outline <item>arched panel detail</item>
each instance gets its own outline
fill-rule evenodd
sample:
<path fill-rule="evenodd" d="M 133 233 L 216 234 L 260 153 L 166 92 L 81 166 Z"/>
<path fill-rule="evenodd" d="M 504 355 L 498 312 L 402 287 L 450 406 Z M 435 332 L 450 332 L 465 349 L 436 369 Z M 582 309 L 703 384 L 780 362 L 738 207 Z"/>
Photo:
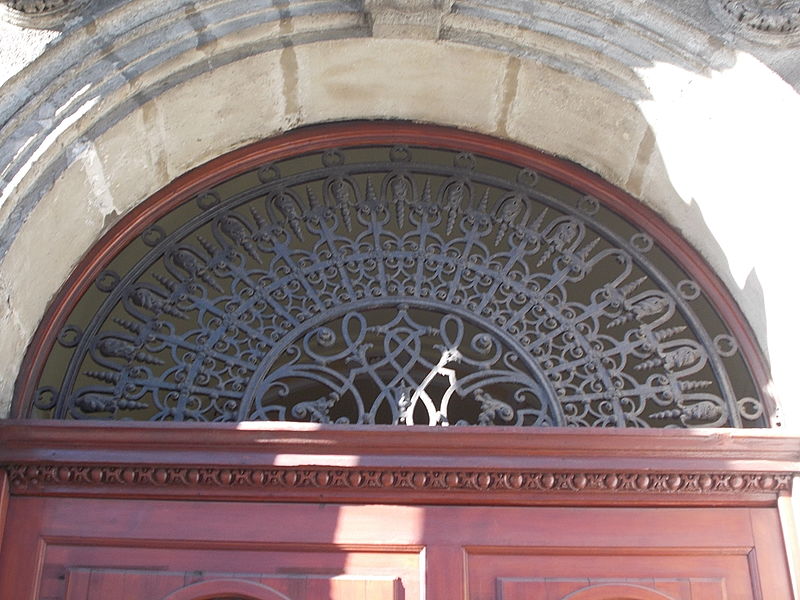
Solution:
<path fill-rule="evenodd" d="M 295 420 L 325 423 L 633 427 L 764 426 L 773 408 L 763 393 L 766 371 L 748 328 L 725 289 L 688 245 L 641 204 L 593 175 L 563 161 L 508 143 L 448 129 L 395 123 L 347 124 L 303 130 L 231 153 L 183 177 L 135 210 L 99 243 L 67 283 L 36 336 L 17 387 L 16 414 L 53 418 L 224 421 Z"/>
<path fill-rule="evenodd" d="M 674 600 L 673 598 L 657 591 L 640 586 L 624 584 L 601 584 L 597 585 L 593 585 L 569 594 L 562 599 L 564 600 Z"/>
<path fill-rule="evenodd" d="M 169 594 L 162 600 L 292 600 L 268 586 L 259 583 L 237 579 L 215 579 L 192 584 Z"/>

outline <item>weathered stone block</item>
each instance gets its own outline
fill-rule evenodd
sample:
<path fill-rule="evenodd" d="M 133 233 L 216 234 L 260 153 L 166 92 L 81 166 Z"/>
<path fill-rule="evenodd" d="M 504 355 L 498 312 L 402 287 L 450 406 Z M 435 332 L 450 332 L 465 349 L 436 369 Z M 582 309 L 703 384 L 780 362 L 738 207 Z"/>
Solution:
<path fill-rule="evenodd" d="M 156 127 L 160 132 L 166 153 L 166 169 L 172 179 L 187 170 L 245 143 L 266 137 L 280 130 L 284 116 L 284 75 L 282 71 L 279 51 L 248 58 L 219 68 L 190 80 L 166 92 L 154 100 Z"/>
<path fill-rule="evenodd" d="M 306 122 L 367 118 L 395 118 L 442 123 L 474 129 L 494 130 L 499 112 L 499 101 L 507 60 L 497 53 L 439 43 L 402 40 L 349 40 L 296 47 L 298 91 L 297 98 L 300 113 Z"/>
<path fill-rule="evenodd" d="M 516 84 L 517 92 L 508 110 L 507 133 L 513 138 L 534 147 L 544 148 L 548 151 L 572 160 L 600 174 L 615 184 L 625 184 L 635 162 L 640 143 L 647 128 L 647 123 L 635 105 L 599 86 L 575 77 L 538 64 L 533 61 L 523 61 Z"/>

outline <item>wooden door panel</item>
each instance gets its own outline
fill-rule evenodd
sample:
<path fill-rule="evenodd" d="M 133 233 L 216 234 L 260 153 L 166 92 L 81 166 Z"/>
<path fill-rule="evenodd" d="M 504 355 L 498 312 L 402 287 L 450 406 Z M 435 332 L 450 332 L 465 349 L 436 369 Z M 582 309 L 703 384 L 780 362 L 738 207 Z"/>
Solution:
<path fill-rule="evenodd" d="M 100 569 L 69 569 L 66 578 L 66 589 L 65 600 L 90 600 L 111 599 L 126 600 L 135 598 L 160 600 L 173 591 L 185 585 L 184 573 L 145 574 L 133 571 L 112 571 Z"/>
<path fill-rule="evenodd" d="M 529 600 L 533 598 L 540 600 L 614 600 L 621 598 L 628 600 L 727 600 L 724 581 L 720 580 L 691 578 L 679 579 L 628 578 L 624 579 L 587 579 L 583 578 L 569 579 L 543 578 L 523 580 L 502 578 L 497 581 L 497 600 Z"/>
<path fill-rule="evenodd" d="M 65 582 L 64 571 L 66 566 L 66 597 L 70 600 L 104 600 L 112 596 L 115 600 L 157 600 L 183 586 L 218 578 L 235 578 L 259 582 L 294 600 L 326 598 L 330 600 L 368 598 L 415 600 L 421 597 L 421 556 L 418 548 L 386 548 L 378 545 L 358 549 L 336 548 L 324 545 L 299 547 L 276 544 L 257 549 L 246 549 L 228 544 L 192 544 L 192 548 L 178 542 L 162 547 L 84 545 L 75 540 L 47 545 L 44 558 L 45 564 L 38 599 L 43 600 L 59 600 L 65 597 Z M 126 595 L 105 595 L 109 589 L 126 589 Z M 86 565 L 106 566 L 106 568 L 80 568 Z"/>
<path fill-rule="evenodd" d="M 501 552 L 498 548 L 491 551 L 467 551 L 467 563 L 470 600 L 519 600 L 533 598 L 540 600 L 557 600 L 588 597 L 604 598 L 601 594 L 605 585 L 611 595 L 613 586 L 632 586 L 639 590 L 639 596 L 629 596 L 636 600 L 662 597 L 672 600 L 754 600 L 748 555 L 735 549 L 707 548 L 702 552 L 685 548 L 683 553 L 645 550 L 622 552 L 617 548 L 585 548 L 583 554 L 556 549 L 532 549 L 528 551 Z M 606 598 L 629 597 L 610 595 Z"/>
<path fill-rule="evenodd" d="M 402 600 L 402 583 L 392 577 L 371 576 L 360 577 L 348 576 L 331 577 L 299 574 L 292 575 L 213 573 L 198 576 L 196 572 L 166 572 L 98 569 L 71 569 L 68 574 L 66 600 L 186 600 L 213 597 L 240 597 L 258 600 L 317 600 L 323 598 L 331 600 Z"/>

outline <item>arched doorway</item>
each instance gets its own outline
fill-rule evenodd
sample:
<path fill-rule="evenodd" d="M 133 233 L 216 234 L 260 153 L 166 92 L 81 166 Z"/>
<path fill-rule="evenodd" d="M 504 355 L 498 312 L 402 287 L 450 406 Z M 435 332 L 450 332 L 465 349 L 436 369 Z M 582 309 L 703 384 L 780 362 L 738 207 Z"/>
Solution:
<path fill-rule="evenodd" d="M 304 130 L 235 152 L 185 176 L 138 208 L 97 245 L 64 287 L 38 332 L 17 387 L 16 415 L 45 419 L 1 425 L 9 496 L 2 571 L 6 594 L 90 600 L 116 594 L 164 596 L 221 579 L 266 587 L 293 600 L 309 598 L 542 598 L 560 600 L 590 586 L 613 593 L 623 584 L 675 599 L 789 597 L 789 578 L 778 507 L 797 467 L 796 441 L 760 429 L 740 433 L 733 428 L 767 426 L 773 406 L 764 392 L 765 370 L 746 324 L 708 268 L 674 233 L 633 199 L 582 169 L 525 148 L 457 131 L 392 123 L 359 124 Z M 510 428 L 396 427 L 397 425 L 506 425 Z M 707 435 L 701 427 L 732 427 Z M 21 563 L 35 555 L 34 569 Z"/>
<path fill-rule="evenodd" d="M 123 419 L 221 422 L 290 420 L 358 424 L 456 424 L 613 427 L 764 427 L 775 409 L 768 395 L 766 367 L 746 322 L 709 268 L 670 228 L 632 198 L 585 171 L 532 150 L 456 130 L 395 123 L 358 123 L 304 130 L 233 153 L 187 175 L 134 211 L 99 243 L 67 283 L 42 324 L 17 387 L 15 415 L 62 419 Z"/>
<path fill-rule="evenodd" d="M 632 585 L 603 585 L 601 584 L 584 589 L 567 596 L 564 600 L 669 600 L 670 597 L 663 594 Z"/>

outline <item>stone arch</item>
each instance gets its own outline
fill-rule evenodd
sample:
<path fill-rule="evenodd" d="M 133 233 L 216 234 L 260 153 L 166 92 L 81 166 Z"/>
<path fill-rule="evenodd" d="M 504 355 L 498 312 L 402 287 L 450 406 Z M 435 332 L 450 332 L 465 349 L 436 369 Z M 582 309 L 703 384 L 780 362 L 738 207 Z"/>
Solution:
<path fill-rule="evenodd" d="M 531 21 L 526 8 L 511 18 L 496 11 L 458 10 L 449 2 L 436 2 L 411 15 L 394 10 L 389 3 L 373 2 L 366 5 L 313 3 L 295 8 L 270 7 L 247 12 L 233 7 L 233 21 L 202 3 L 191 16 L 161 2 L 115 3 L 74 24 L 68 35 L 11 83 L 0 110 L 8 123 L 3 141 L 8 161 L 3 165 L 5 230 L 0 288 L 8 299 L 1 353 L 10 358 L 3 373 L 0 396 L 7 402 L 22 352 L 52 295 L 79 259 L 114 221 L 174 178 L 227 151 L 296 126 L 354 118 L 397 118 L 456 126 L 509 139 L 570 159 L 596 172 L 653 207 L 698 246 L 742 304 L 752 323 L 759 323 L 758 298 L 744 296 L 728 274 L 724 257 L 702 224 L 695 224 L 697 211 L 686 206 L 671 187 L 647 120 L 634 102 L 648 94 L 636 70 L 656 58 L 692 71 L 730 66 L 735 56 L 723 47 L 724 29 L 709 31 L 651 5 L 635 23 L 598 8 L 584 14 L 579 35 L 563 32 L 576 16 L 569 11 L 552 13 L 545 21 Z M 46 271 L 51 276 L 33 285 L 23 273 Z M 595 51 L 612 35 L 614 51 L 601 55 Z M 143 59 L 153 52 L 152 38 L 163 52 L 155 63 Z M 653 35 L 663 36 L 665 44 L 652 44 Z M 149 140 L 144 147 L 129 140 Z"/>

